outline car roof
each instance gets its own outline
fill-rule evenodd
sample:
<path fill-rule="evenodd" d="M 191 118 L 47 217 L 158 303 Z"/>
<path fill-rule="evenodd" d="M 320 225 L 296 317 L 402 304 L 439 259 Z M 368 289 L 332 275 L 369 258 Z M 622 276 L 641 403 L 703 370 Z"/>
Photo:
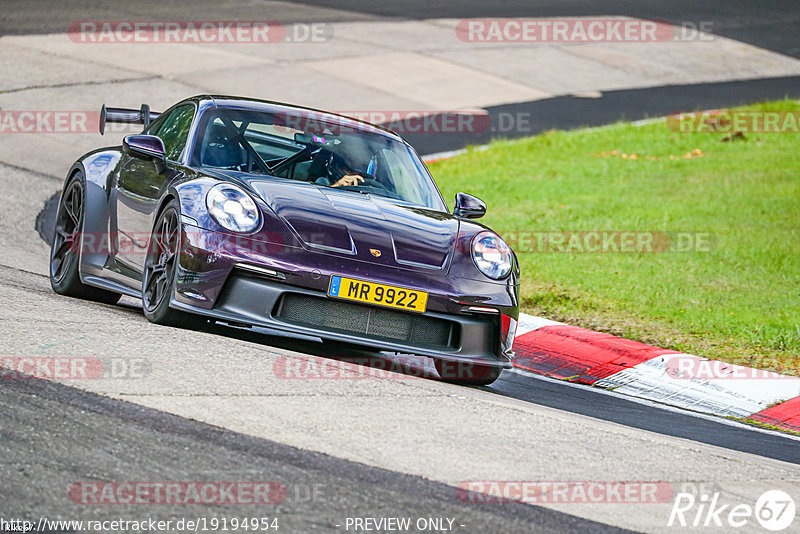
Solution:
<path fill-rule="evenodd" d="M 225 109 L 259 111 L 278 114 L 282 113 L 289 114 L 294 112 L 319 114 L 319 119 L 329 121 L 359 130 L 382 134 L 402 142 L 405 142 L 398 134 L 384 127 L 351 117 L 319 109 L 273 101 L 242 97 L 222 95 L 198 95 L 180 102 L 195 102 L 202 108 L 206 106 L 217 109 Z"/>

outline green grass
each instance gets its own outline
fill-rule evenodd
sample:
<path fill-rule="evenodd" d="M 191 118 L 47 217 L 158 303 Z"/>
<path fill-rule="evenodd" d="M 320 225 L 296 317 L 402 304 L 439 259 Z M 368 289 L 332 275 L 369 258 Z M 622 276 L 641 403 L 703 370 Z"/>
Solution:
<path fill-rule="evenodd" d="M 722 143 L 723 134 L 678 133 L 669 129 L 664 121 L 641 125 L 622 123 L 596 129 L 549 132 L 522 140 L 492 142 L 487 150 L 470 150 L 465 154 L 429 166 L 446 199 L 463 190 L 484 199 L 490 208 L 482 221 L 516 244 L 518 232 L 615 231 L 709 233 L 714 245 L 707 251 L 648 253 L 553 253 L 518 250 L 522 271 L 522 311 L 686 352 L 791 374 L 800 374 L 800 134 L 745 134 L 746 139 Z M 749 106 L 743 109 L 800 110 L 800 101 L 786 100 Z M 699 149 L 703 157 L 682 158 Z M 637 154 L 637 159 L 622 159 L 622 154 Z"/>

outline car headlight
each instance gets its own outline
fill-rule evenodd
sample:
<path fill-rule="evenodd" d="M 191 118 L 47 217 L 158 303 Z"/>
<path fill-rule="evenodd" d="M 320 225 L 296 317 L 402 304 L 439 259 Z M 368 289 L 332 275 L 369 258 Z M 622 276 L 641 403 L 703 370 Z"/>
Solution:
<path fill-rule="evenodd" d="M 472 256 L 476 265 L 481 272 L 488 277 L 497 280 L 502 279 L 510 274 L 513 264 L 513 254 L 509 246 L 498 236 L 492 232 L 484 231 L 475 236 L 472 243 Z"/>
<path fill-rule="evenodd" d="M 259 212 L 253 199 L 246 193 L 239 188 L 231 184 L 219 184 L 209 190 L 206 197 L 206 204 L 209 212 L 216 222 L 228 230 L 236 232 L 250 232 L 256 229 L 259 223 Z"/>

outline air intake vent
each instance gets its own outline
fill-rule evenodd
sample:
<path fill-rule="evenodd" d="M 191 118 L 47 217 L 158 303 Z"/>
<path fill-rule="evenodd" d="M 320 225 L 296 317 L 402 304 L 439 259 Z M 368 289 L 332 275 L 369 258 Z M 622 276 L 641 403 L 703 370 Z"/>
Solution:
<path fill-rule="evenodd" d="M 458 348 L 458 327 L 457 323 L 427 316 L 419 315 L 343 302 L 336 300 L 291 293 L 282 296 L 277 309 L 276 318 L 293 323 L 330 331 L 353 334 L 366 337 L 400 341 L 413 345 L 432 346 L 446 348 Z"/>

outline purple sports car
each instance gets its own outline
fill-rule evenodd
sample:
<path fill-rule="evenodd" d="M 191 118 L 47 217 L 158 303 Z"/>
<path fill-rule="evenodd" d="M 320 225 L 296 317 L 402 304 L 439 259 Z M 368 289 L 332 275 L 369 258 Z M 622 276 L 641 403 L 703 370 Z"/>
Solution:
<path fill-rule="evenodd" d="M 383 128 L 327 112 L 283 104 L 231 97 L 199 96 L 182 101 L 163 113 L 102 107 L 100 133 L 107 123 L 143 123 L 142 134 L 126 136 L 121 145 L 84 154 L 69 170 L 59 204 L 50 261 L 50 281 L 56 293 L 114 304 L 123 294 L 141 298 L 145 316 L 154 323 L 194 328 L 210 321 L 303 334 L 338 344 L 431 357 L 444 380 L 468 384 L 491 384 L 509 364 L 518 315 L 519 270 L 515 254 L 497 234 L 472 220 L 485 215 L 485 203 L 465 193 L 457 193 L 452 214 L 419 156 L 401 137 Z M 460 372 L 446 372 L 447 367 L 457 366 Z"/>

